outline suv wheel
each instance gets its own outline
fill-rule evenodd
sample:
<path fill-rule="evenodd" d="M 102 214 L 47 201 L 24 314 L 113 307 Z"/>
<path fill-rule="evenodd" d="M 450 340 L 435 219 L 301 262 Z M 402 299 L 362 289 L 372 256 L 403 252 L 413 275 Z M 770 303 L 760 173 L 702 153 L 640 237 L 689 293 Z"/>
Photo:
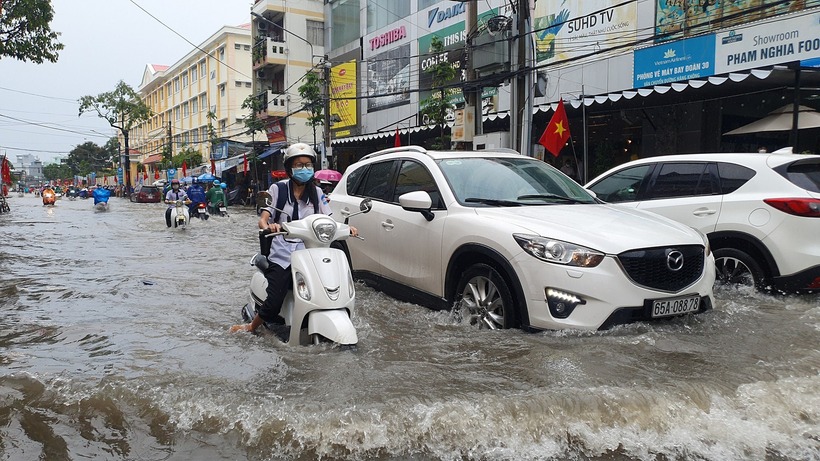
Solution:
<path fill-rule="evenodd" d="M 763 286 L 763 282 L 765 275 L 757 262 L 748 254 L 740 250 L 732 248 L 722 248 L 714 251 L 717 277 L 716 282 L 716 286 L 724 286 L 735 287 L 746 286 L 759 289 Z"/>
<path fill-rule="evenodd" d="M 470 325 L 476 325 L 481 329 L 515 328 L 517 318 L 511 293 L 507 283 L 497 270 L 486 264 L 475 264 L 466 270 L 459 281 L 456 293 L 458 297 L 457 308 L 460 312 L 468 311 Z"/>

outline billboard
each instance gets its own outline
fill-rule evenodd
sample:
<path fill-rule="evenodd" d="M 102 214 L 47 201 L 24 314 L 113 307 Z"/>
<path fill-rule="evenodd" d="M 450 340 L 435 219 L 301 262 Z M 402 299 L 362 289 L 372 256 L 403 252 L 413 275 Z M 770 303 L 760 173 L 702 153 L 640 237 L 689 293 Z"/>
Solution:
<path fill-rule="evenodd" d="M 711 76 L 715 74 L 715 37 L 712 33 L 708 35 L 675 41 L 634 51 L 634 64 L 633 83 L 636 88 Z"/>
<path fill-rule="evenodd" d="M 410 44 L 408 43 L 368 58 L 366 85 L 367 85 L 367 106 L 368 112 L 372 112 L 398 106 L 410 104 Z"/>
<path fill-rule="evenodd" d="M 635 42 L 637 35 L 637 2 L 624 2 L 614 6 L 602 8 L 600 1 L 590 0 L 563 0 L 557 8 L 550 2 L 537 2 L 533 15 L 533 28 L 536 44 L 536 63 L 541 64 L 562 61 L 607 50 L 602 55 L 620 54 L 632 51 L 631 44 Z M 600 59 L 601 55 L 595 55 L 585 59 Z M 615 48 L 628 43 L 629 47 Z"/>
<path fill-rule="evenodd" d="M 286 142 L 287 140 L 284 132 L 278 119 L 273 119 L 266 121 L 265 127 L 268 143 L 271 145 L 278 143 Z"/>
<path fill-rule="evenodd" d="M 357 59 L 352 59 L 332 67 L 330 71 L 330 113 L 332 122 L 331 126 L 333 134 L 338 137 L 344 137 L 358 134 L 357 93 Z"/>

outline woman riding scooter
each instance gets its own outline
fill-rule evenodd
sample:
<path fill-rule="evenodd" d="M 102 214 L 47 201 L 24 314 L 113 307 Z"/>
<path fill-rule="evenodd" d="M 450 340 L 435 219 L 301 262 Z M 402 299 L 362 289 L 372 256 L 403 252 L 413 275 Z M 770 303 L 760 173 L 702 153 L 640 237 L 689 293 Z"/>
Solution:
<path fill-rule="evenodd" d="M 166 194 L 165 199 L 165 203 L 169 205 L 165 213 L 166 223 L 169 228 L 172 226 L 171 219 L 171 211 L 178 200 L 182 200 L 187 205 L 191 204 L 185 191 L 180 189 L 180 182 L 177 178 L 171 181 L 171 189 Z"/>
<path fill-rule="evenodd" d="M 263 209 L 258 222 L 259 229 L 267 229 L 274 233 L 282 231 L 281 223 L 289 220 L 297 220 L 313 214 L 321 213 L 328 215 L 332 213 L 328 205 L 319 200 L 323 192 L 313 183 L 314 165 L 317 157 L 312 147 L 304 143 L 296 143 L 289 147 L 284 156 L 284 166 L 289 179 L 272 185 L 268 191 L 271 197 L 271 206 Z M 264 274 L 267 281 L 267 297 L 250 323 L 234 325 L 230 328 L 231 332 L 241 331 L 254 332 L 262 323 L 285 324 L 284 319 L 279 315 L 283 302 L 292 283 L 291 266 L 291 255 L 294 251 L 304 248 L 304 243 L 289 242 L 281 235 L 272 238 L 268 259 L 270 263 Z M 355 237 L 359 234 L 355 227 L 350 226 L 350 234 Z M 279 198 L 280 191 L 288 195 L 284 201 Z M 281 203 L 282 212 L 274 210 L 275 205 Z"/>

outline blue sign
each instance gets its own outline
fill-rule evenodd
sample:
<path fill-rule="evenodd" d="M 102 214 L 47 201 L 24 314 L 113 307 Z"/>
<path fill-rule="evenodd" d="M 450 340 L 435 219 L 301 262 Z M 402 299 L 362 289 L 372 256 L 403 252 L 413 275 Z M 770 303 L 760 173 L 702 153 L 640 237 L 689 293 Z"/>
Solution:
<path fill-rule="evenodd" d="M 714 34 L 680 40 L 634 51 L 634 62 L 633 85 L 637 88 L 706 77 L 714 75 L 715 61 L 715 37 Z"/>
<path fill-rule="evenodd" d="M 175 178 L 174 177 L 176 173 L 176 169 L 175 168 L 171 168 L 167 170 L 167 172 L 169 179 Z"/>
<path fill-rule="evenodd" d="M 119 183 L 123 183 L 124 181 L 123 173 L 123 169 L 122 167 L 118 167 L 117 170 L 117 178 Z"/>

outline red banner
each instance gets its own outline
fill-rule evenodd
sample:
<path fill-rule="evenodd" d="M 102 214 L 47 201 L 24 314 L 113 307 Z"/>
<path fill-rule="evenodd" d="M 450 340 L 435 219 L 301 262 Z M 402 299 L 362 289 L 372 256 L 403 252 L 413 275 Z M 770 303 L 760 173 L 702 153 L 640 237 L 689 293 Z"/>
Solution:
<path fill-rule="evenodd" d="M 278 120 L 272 120 L 266 124 L 266 129 L 267 139 L 270 144 L 278 143 L 287 141 L 285 134 Z"/>
<path fill-rule="evenodd" d="M 182 178 L 187 177 L 187 164 L 185 160 L 183 160 L 182 167 Z"/>
<path fill-rule="evenodd" d="M 2 171 L 2 179 L 0 179 L 0 183 L 12 184 L 12 181 L 10 173 L 10 163 L 4 156 L 2 159 L 2 165 L 0 168 Z"/>

